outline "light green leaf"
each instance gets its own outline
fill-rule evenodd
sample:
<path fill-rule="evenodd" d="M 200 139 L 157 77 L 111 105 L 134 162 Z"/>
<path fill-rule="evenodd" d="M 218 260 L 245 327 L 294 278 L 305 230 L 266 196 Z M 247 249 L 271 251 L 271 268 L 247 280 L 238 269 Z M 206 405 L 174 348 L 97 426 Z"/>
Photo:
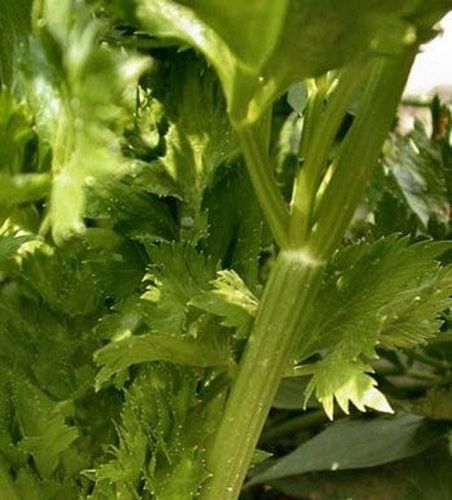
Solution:
<path fill-rule="evenodd" d="M 12 400 L 15 408 L 16 416 L 20 428 L 21 438 L 18 445 L 20 449 L 33 456 L 35 462 L 39 472 L 44 478 L 49 478 L 57 466 L 62 454 L 78 436 L 78 432 L 75 427 L 68 426 L 65 422 L 64 412 L 47 395 L 20 375 L 13 375 L 10 379 L 12 386 Z"/>
<path fill-rule="evenodd" d="M 363 412 L 368 408 L 387 413 L 393 413 L 392 409 L 384 395 L 376 389 L 377 382 L 365 372 L 372 372 L 372 367 L 349 357 L 344 353 L 337 351 L 312 366 L 314 373 L 306 389 L 305 398 L 305 404 L 314 391 L 317 399 L 322 404 L 327 415 L 332 421 L 334 413 L 334 401 L 336 400 L 341 409 L 348 415 L 350 402 L 359 410 Z"/>
<path fill-rule="evenodd" d="M 237 329 L 237 336 L 240 338 L 246 337 L 250 328 L 250 324 L 256 313 L 258 305 L 258 301 L 235 272 L 231 270 L 225 270 L 217 272 L 217 278 L 211 282 L 212 289 L 194 297 L 189 303 L 193 306 L 205 311 L 223 318 L 222 325 Z"/>
<path fill-rule="evenodd" d="M 205 444 L 211 435 L 216 422 L 221 415 L 222 404 L 220 400 L 205 401 L 200 399 L 196 389 L 200 384 L 192 370 L 183 367 L 158 363 L 154 363 L 142 369 L 125 394 L 125 401 L 121 413 L 121 420 L 118 426 L 119 445 L 114 451 L 115 457 L 108 463 L 101 465 L 96 472 L 97 484 L 93 498 L 103 498 L 101 492 L 106 491 L 115 496 L 121 495 L 131 499 L 137 496 L 141 480 L 144 479 L 144 489 L 157 499 L 173 499 L 188 500 L 194 498 L 200 486 L 208 476 L 205 469 Z"/>
<path fill-rule="evenodd" d="M 178 333 L 187 329 L 189 311 L 188 302 L 194 297 L 206 289 L 215 272 L 215 265 L 208 259 L 189 245 L 163 243 L 159 245 L 150 246 L 148 252 L 152 263 L 148 273 L 144 278 L 147 285 L 147 291 L 142 295 L 142 299 L 147 303 L 145 320 L 152 332 L 161 333 Z"/>
<path fill-rule="evenodd" d="M 71 235 L 84 232 L 85 188 L 94 187 L 99 180 L 120 177 L 131 170 L 131 164 L 122 156 L 120 135 L 130 119 L 138 78 L 148 66 L 148 60 L 138 56 L 132 56 L 99 44 L 102 26 L 92 15 L 91 8 L 72 0 L 44 0 L 36 13 L 39 19 L 36 23 L 34 31 L 36 39 L 31 64 L 35 71 L 29 77 L 32 103 L 36 116 L 37 130 L 41 137 L 47 141 L 53 152 L 52 163 L 53 181 L 48 212 L 44 228 L 51 227 L 55 242 L 60 243 Z"/>
<path fill-rule="evenodd" d="M 112 342 L 95 353 L 95 361 L 102 367 L 97 377 L 97 386 L 100 386 L 113 375 L 135 364 L 146 363 L 156 361 L 165 361 L 182 365 L 197 367 L 207 367 L 216 366 L 228 368 L 233 368 L 234 364 L 231 355 L 230 347 L 228 338 L 220 333 L 207 334 L 194 338 L 190 336 L 149 334 L 145 335 L 135 336 Z"/>
<path fill-rule="evenodd" d="M 381 344 L 392 347 L 412 347 L 425 342 L 438 331 L 440 324 L 438 313 L 449 305 L 452 286 L 449 268 L 440 268 L 435 259 L 451 246 L 449 242 L 424 242 L 409 246 L 407 240 L 390 237 L 371 244 L 358 244 L 338 252 L 331 262 L 324 285 L 320 293 L 306 329 L 309 335 L 306 349 L 299 355 L 303 358 L 319 353 L 323 359 L 312 365 L 307 365 L 314 373 L 307 390 L 307 397 L 315 392 L 331 419 L 333 412 L 334 397 L 344 411 L 348 412 L 348 400 L 363 410 L 366 406 L 383 411 L 390 411 L 389 406 L 381 394 L 376 390 L 374 381 L 367 373 L 372 371 L 368 363 L 360 360 L 376 357 L 375 348 Z"/>
<path fill-rule="evenodd" d="M 257 75 L 273 50 L 278 38 L 288 1 L 265 2 L 265 6 L 260 2 L 253 1 L 250 3 L 232 6 L 223 0 L 217 0 L 214 4 L 201 1 L 189 3 L 185 5 L 181 2 L 159 0 L 155 2 L 139 2 L 138 15 L 149 30 L 159 36 L 180 39 L 202 51 L 214 65 L 220 77 L 230 106 L 240 92 L 247 92 L 246 87 L 255 86 Z M 235 81 L 234 75 L 242 75 Z M 250 30 L 249 21 L 254 26 Z"/>
<path fill-rule="evenodd" d="M 314 76 L 344 65 L 360 55 L 374 52 L 390 54 L 399 51 L 403 46 L 415 43 L 418 35 L 425 37 L 426 17 L 431 23 L 445 13 L 450 5 L 448 0 L 437 0 L 427 9 L 421 7 L 415 2 L 376 0 L 370 5 L 359 0 L 329 0 L 300 2 L 296 0 L 260 1 L 248 2 L 217 0 L 213 3 L 205 0 L 191 1 L 160 0 L 149 2 L 138 0 L 138 16 L 149 31 L 159 37 L 181 40 L 201 51 L 214 66 L 222 82 L 231 116 L 235 122 L 257 120 L 270 103 L 292 83 Z"/>

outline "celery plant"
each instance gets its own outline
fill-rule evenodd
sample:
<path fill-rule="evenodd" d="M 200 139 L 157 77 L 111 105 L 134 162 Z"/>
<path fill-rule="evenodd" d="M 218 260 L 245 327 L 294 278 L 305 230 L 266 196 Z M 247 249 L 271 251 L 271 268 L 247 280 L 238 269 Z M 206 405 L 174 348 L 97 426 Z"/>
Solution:
<path fill-rule="evenodd" d="M 392 125 L 414 59 L 421 44 L 433 37 L 435 23 L 452 7 L 449 0 L 422 2 L 407 0 L 277 0 L 229 1 L 121 0 L 114 2 L 37 0 L 0 8 L 5 35 L 2 39 L 0 141 L 2 178 L 0 261 L 5 276 L 1 341 L 3 348 L 1 399 L 0 484 L 6 500 L 26 498 L 131 498 L 230 500 L 238 498 L 281 379 L 289 373 L 311 377 L 304 396 L 314 395 L 332 419 L 335 400 L 346 414 L 350 406 L 391 413 L 393 408 L 370 374 L 377 347 L 412 348 L 432 338 L 439 328 L 437 313 L 448 308 L 452 281 L 450 268 L 437 263 L 450 244 L 425 242 L 414 245 L 396 237 L 344 246 L 344 239 L 362 202 Z M 295 170 L 284 187 L 272 149 L 276 132 L 274 109 L 291 85 L 301 81 L 307 97 L 300 107 Z M 341 140 L 339 131 L 352 106 L 356 109 L 352 125 Z M 336 323 L 331 326 L 319 311 L 329 310 Z M 269 270 L 261 265 L 264 246 L 269 254 Z M 362 273 L 371 267 L 367 283 L 353 267 Z M 18 63 L 4 55 L 15 52 Z M 354 290 L 362 284 L 362 298 Z"/>

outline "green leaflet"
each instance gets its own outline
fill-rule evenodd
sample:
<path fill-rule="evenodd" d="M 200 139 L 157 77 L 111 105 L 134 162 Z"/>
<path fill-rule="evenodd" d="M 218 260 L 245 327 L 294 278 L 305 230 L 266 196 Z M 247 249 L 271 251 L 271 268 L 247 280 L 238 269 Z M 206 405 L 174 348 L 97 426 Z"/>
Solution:
<path fill-rule="evenodd" d="M 142 180 L 138 180 L 131 174 L 121 179 L 106 179 L 85 190 L 87 205 L 85 214 L 87 218 L 96 220 L 98 224 L 111 226 L 117 233 L 143 244 L 151 244 L 161 240 L 173 240 L 177 235 L 178 227 L 167 205 L 156 196 L 149 194 L 141 184 Z"/>
<path fill-rule="evenodd" d="M 450 203 L 451 195 L 448 190 L 447 179 L 448 166 L 444 164 L 446 159 L 442 157 L 440 146 L 428 138 L 421 122 L 417 121 L 414 130 L 407 136 L 401 136 L 393 135 L 387 149 L 385 160 L 388 171 L 394 178 L 406 202 L 419 219 L 423 227 L 427 229 L 429 225 L 435 223 L 444 226 L 450 231 Z"/>
<path fill-rule="evenodd" d="M 44 244 L 38 244 L 31 250 L 25 253 L 23 259 L 23 278 L 46 302 L 54 311 L 61 312 L 70 316 L 76 316 L 92 314 L 101 307 L 106 298 L 117 299 L 132 292 L 140 283 L 144 267 L 137 252 L 123 238 L 109 230 L 98 228 L 87 229 L 85 240 L 74 240 L 59 247 L 54 247 Z"/>
<path fill-rule="evenodd" d="M 142 297 L 147 304 L 145 320 L 152 332 L 163 333 L 180 332 L 185 330 L 190 322 L 188 303 L 192 298 L 207 288 L 209 282 L 214 275 L 215 267 L 211 260 L 196 251 L 192 246 L 183 244 L 172 244 L 164 243 L 160 245 L 151 246 L 148 251 L 151 261 L 151 266 L 145 278 L 147 290 Z"/>
<path fill-rule="evenodd" d="M 165 361 L 182 365 L 197 367 L 222 367 L 230 370 L 234 368 L 234 363 L 232 359 L 229 339 L 221 332 L 206 332 L 197 338 L 189 336 L 148 334 L 148 335 L 135 336 L 112 342 L 95 353 L 95 361 L 102 367 L 97 376 L 96 383 L 98 387 L 113 375 L 135 364 L 157 361 Z M 213 325 L 209 327 L 213 330 Z"/>
<path fill-rule="evenodd" d="M 117 340 L 128 337 L 139 329 L 144 323 L 145 310 L 148 305 L 146 301 L 141 299 L 139 294 L 133 294 L 117 302 L 113 307 L 109 313 L 99 319 L 99 322 L 95 329 L 95 333 L 102 339 L 110 339 Z"/>
<path fill-rule="evenodd" d="M 97 484 L 91 499 L 104 498 L 100 492 L 107 491 L 111 495 L 123 494 L 125 498 L 134 498 L 138 495 L 148 499 L 150 493 L 156 500 L 190 500 L 196 497 L 198 489 L 207 476 L 203 459 L 205 443 L 214 428 L 215 421 L 220 415 L 220 400 L 203 401 L 196 389 L 198 381 L 191 371 L 184 368 L 157 363 L 149 366 L 142 370 L 127 392 L 118 430 L 120 440 L 113 460 L 99 467 L 96 473 Z"/>
<path fill-rule="evenodd" d="M 80 317 L 80 313 L 92 315 L 92 305 L 80 302 L 84 292 L 88 292 L 87 283 L 92 283 L 92 276 L 84 273 L 75 263 L 91 257 L 91 261 L 98 259 L 97 271 L 101 272 L 101 262 L 111 270 L 111 263 L 106 262 L 96 245 L 96 235 L 106 248 L 109 232 L 103 231 L 101 236 L 89 230 L 89 243 L 97 249 L 90 254 L 75 247 L 52 249 L 34 241 L 26 242 L 20 250 L 21 258 L 16 257 L 21 268 L 21 278 L 1 287 L 0 340 L 1 373 L 0 404 L 0 449 L 8 464 L 1 470 L 14 471 L 10 486 L 18 497 L 39 500 L 54 498 L 76 499 L 84 491 L 77 479 L 81 470 L 90 466 L 94 455 L 100 455 L 100 443 L 107 440 L 110 418 L 104 419 L 116 402 L 110 393 L 109 403 L 98 399 L 95 405 L 88 403 L 89 411 L 85 408 L 87 396 L 94 380 L 94 369 L 91 357 L 97 342 L 90 334 L 94 319 Z M 68 289 L 61 278 L 65 278 L 73 285 L 72 294 L 63 293 L 61 288 Z M 93 282 L 101 289 L 96 293 L 105 293 L 107 288 L 103 279 Z M 99 407 L 105 415 L 99 423 Z M 84 271 L 91 270 L 84 260 Z M 79 313 L 75 313 L 75 307 L 80 307 Z M 29 280 L 37 285 L 28 286 Z M 59 291 L 59 296 L 49 290 Z M 50 310 L 48 301 L 55 311 Z M 92 298 L 89 293 L 84 298 Z"/>
<path fill-rule="evenodd" d="M 212 286 L 212 290 L 199 294 L 190 300 L 190 304 L 200 309 L 223 318 L 221 325 L 228 327 L 236 328 L 238 338 L 245 338 L 248 334 L 251 323 L 257 311 L 258 301 L 249 290 L 237 274 L 233 271 L 226 270 L 217 272 L 217 278 L 211 282 Z"/>
<path fill-rule="evenodd" d="M 373 371 L 369 365 L 356 360 L 343 353 L 334 353 L 315 365 L 313 369 L 314 373 L 306 390 L 305 403 L 314 391 L 316 397 L 321 404 L 329 418 L 333 420 L 335 400 L 344 412 L 348 414 L 350 401 L 360 412 L 365 412 L 368 408 L 385 413 L 393 413 L 394 411 L 384 395 L 376 387 L 378 383 L 367 373 Z"/>
<path fill-rule="evenodd" d="M 17 443 L 18 450 L 32 456 L 42 478 L 50 478 L 60 459 L 62 452 L 68 448 L 79 435 L 75 428 L 66 425 L 63 407 L 59 408 L 48 396 L 19 374 L 10 371 L 8 378 L 11 385 L 10 394 L 11 401 L 14 408 L 14 414 L 19 426 L 20 438 Z"/>
<path fill-rule="evenodd" d="M 408 246 L 408 239 L 392 236 L 374 243 L 352 245 L 336 253 L 329 267 L 323 290 L 320 293 L 318 303 L 310 321 L 310 330 L 313 339 L 321 344 L 312 348 L 315 352 L 325 344 L 332 346 L 336 345 L 341 341 L 343 329 L 355 331 L 356 336 L 351 338 L 360 344 L 362 336 L 357 332 L 369 322 L 377 321 L 381 332 L 390 330 L 393 325 L 396 330 L 388 341 L 400 346 L 407 347 L 423 341 L 435 333 L 439 325 L 436 314 L 447 306 L 450 281 L 448 268 L 440 269 L 435 259 L 451 247 L 449 242 L 424 242 Z M 398 320 L 416 312 L 417 306 L 422 308 L 424 304 L 431 309 L 432 323 L 427 324 L 423 330 L 419 324 L 416 328 L 417 335 L 412 344 L 402 335 L 397 337 L 397 324 Z M 366 351 L 359 347 L 353 351 L 360 351 L 371 357 L 373 347 Z M 305 352 L 301 353 L 303 357 L 311 355 L 312 351 L 308 346 Z M 366 328 L 366 335 L 371 335 L 370 329 Z M 431 296 L 432 292 L 439 292 L 435 297 Z M 330 310 L 327 316 L 322 311 Z"/>
<path fill-rule="evenodd" d="M 200 213 L 205 190 L 212 183 L 215 172 L 218 166 L 235 158 L 238 153 L 238 141 L 230 125 L 225 109 L 224 98 L 214 72 L 189 51 L 175 56 L 171 64 L 164 66 L 158 77 L 161 81 L 156 82 L 155 96 L 162 104 L 169 127 L 164 137 L 165 147 L 165 154 L 159 161 L 177 188 L 177 193 L 182 201 L 179 212 L 182 238 L 195 242 L 207 233 L 205 214 Z"/>
<path fill-rule="evenodd" d="M 437 332 L 440 324 L 438 313 L 449 305 L 452 287 L 450 268 L 441 269 L 434 260 L 451 246 L 448 242 L 425 242 L 407 247 L 407 240 L 393 237 L 380 240 L 373 244 L 355 245 L 338 252 L 333 259 L 323 288 L 320 293 L 307 328 L 311 342 L 307 341 L 305 350 L 299 354 L 303 359 L 315 353 L 321 353 L 322 359 L 307 368 L 313 375 L 306 392 L 307 398 L 314 392 L 323 405 L 329 416 L 333 416 L 333 401 L 335 397 L 343 410 L 347 412 L 349 400 L 362 410 L 367 406 L 385 411 L 391 410 L 383 397 L 375 388 L 375 382 L 366 372 L 372 371 L 368 363 L 362 360 L 376 357 L 375 349 L 379 345 L 402 347 L 411 347 L 425 342 Z"/>
<path fill-rule="evenodd" d="M 215 262 L 221 262 L 221 268 L 230 268 L 237 272 L 249 288 L 254 292 L 258 283 L 259 264 L 258 260 L 265 242 L 264 240 L 265 234 L 263 218 L 249 178 L 243 165 L 239 164 L 219 170 L 212 186 L 205 194 L 204 205 L 208 215 L 209 232 L 206 242 L 207 251 Z"/>

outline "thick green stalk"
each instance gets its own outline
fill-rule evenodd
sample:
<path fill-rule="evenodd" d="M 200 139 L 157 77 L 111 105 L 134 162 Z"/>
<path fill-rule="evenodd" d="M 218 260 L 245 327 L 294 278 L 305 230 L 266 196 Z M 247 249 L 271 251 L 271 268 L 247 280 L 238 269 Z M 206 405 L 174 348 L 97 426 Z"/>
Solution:
<path fill-rule="evenodd" d="M 317 262 L 307 256 L 303 251 L 289 250 L 281 252 L 276 261 L 262 298 L 253 331 L 241 361 L 239 371 L 229 397 L 223 418 L 211 447 L 207 465 L 213 475 L 206 485 L 202 495 L 203 500 L 235 500 L 238 496 L 259 437 L 283 373 L 288 363 L 303 320 L 308 314 L 320 283 L 324 266 L 322 262 Z"/>
<path fill-rule="evenodd" d="M 255 448 L 282 376 L 286 369 L 299 334 L 303 329 L 303 322 L 308 318 L 322 278 L 325 263 L 339 243 L 356 209 L 363 191 L 363 176 L 375 163 L 393 119 L 415 51 L 377 62 L 352 131 L 348 135 L 332 178 L 320 203 L 317 223 L 308 241 L 308 246 L 291 248 L 287 233 L 288 227 L 287 213 L 269 169 L 267 152 L 257 130 L 248 125 L 239 129 L 243 150 L 255 190 L 274 236 L 282 248 L 261 299 L 256 320 L 230 393 L 222 420 L 207 454 L 207 466 L 212 475 L 205 485 L 201 495 L 202 500 L 237 500 Z"/>

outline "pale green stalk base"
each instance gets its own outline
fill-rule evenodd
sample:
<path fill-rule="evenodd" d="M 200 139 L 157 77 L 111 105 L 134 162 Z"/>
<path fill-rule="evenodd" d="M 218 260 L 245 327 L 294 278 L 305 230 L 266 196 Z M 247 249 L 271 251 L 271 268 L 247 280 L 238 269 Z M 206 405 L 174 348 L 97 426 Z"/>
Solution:
<path fill-rule="evenodd" d="M 261 301 L 253 331 L 240 364 L 239 371 L 230 394 L 223 418 L 210 450 L 207 465 L 214 473 L 213 477 L 207 482 L 201 496 L 205 500 L 235 500 L 238 496 L 259 437 L 282 376 L 303 323 L 303 319 L 309 314 L 310 307 L 321 281 L 324 267 L 322 263 L 313 261 L 302 251 L 289 250 L 281 252 L 276 261 Z"/>

